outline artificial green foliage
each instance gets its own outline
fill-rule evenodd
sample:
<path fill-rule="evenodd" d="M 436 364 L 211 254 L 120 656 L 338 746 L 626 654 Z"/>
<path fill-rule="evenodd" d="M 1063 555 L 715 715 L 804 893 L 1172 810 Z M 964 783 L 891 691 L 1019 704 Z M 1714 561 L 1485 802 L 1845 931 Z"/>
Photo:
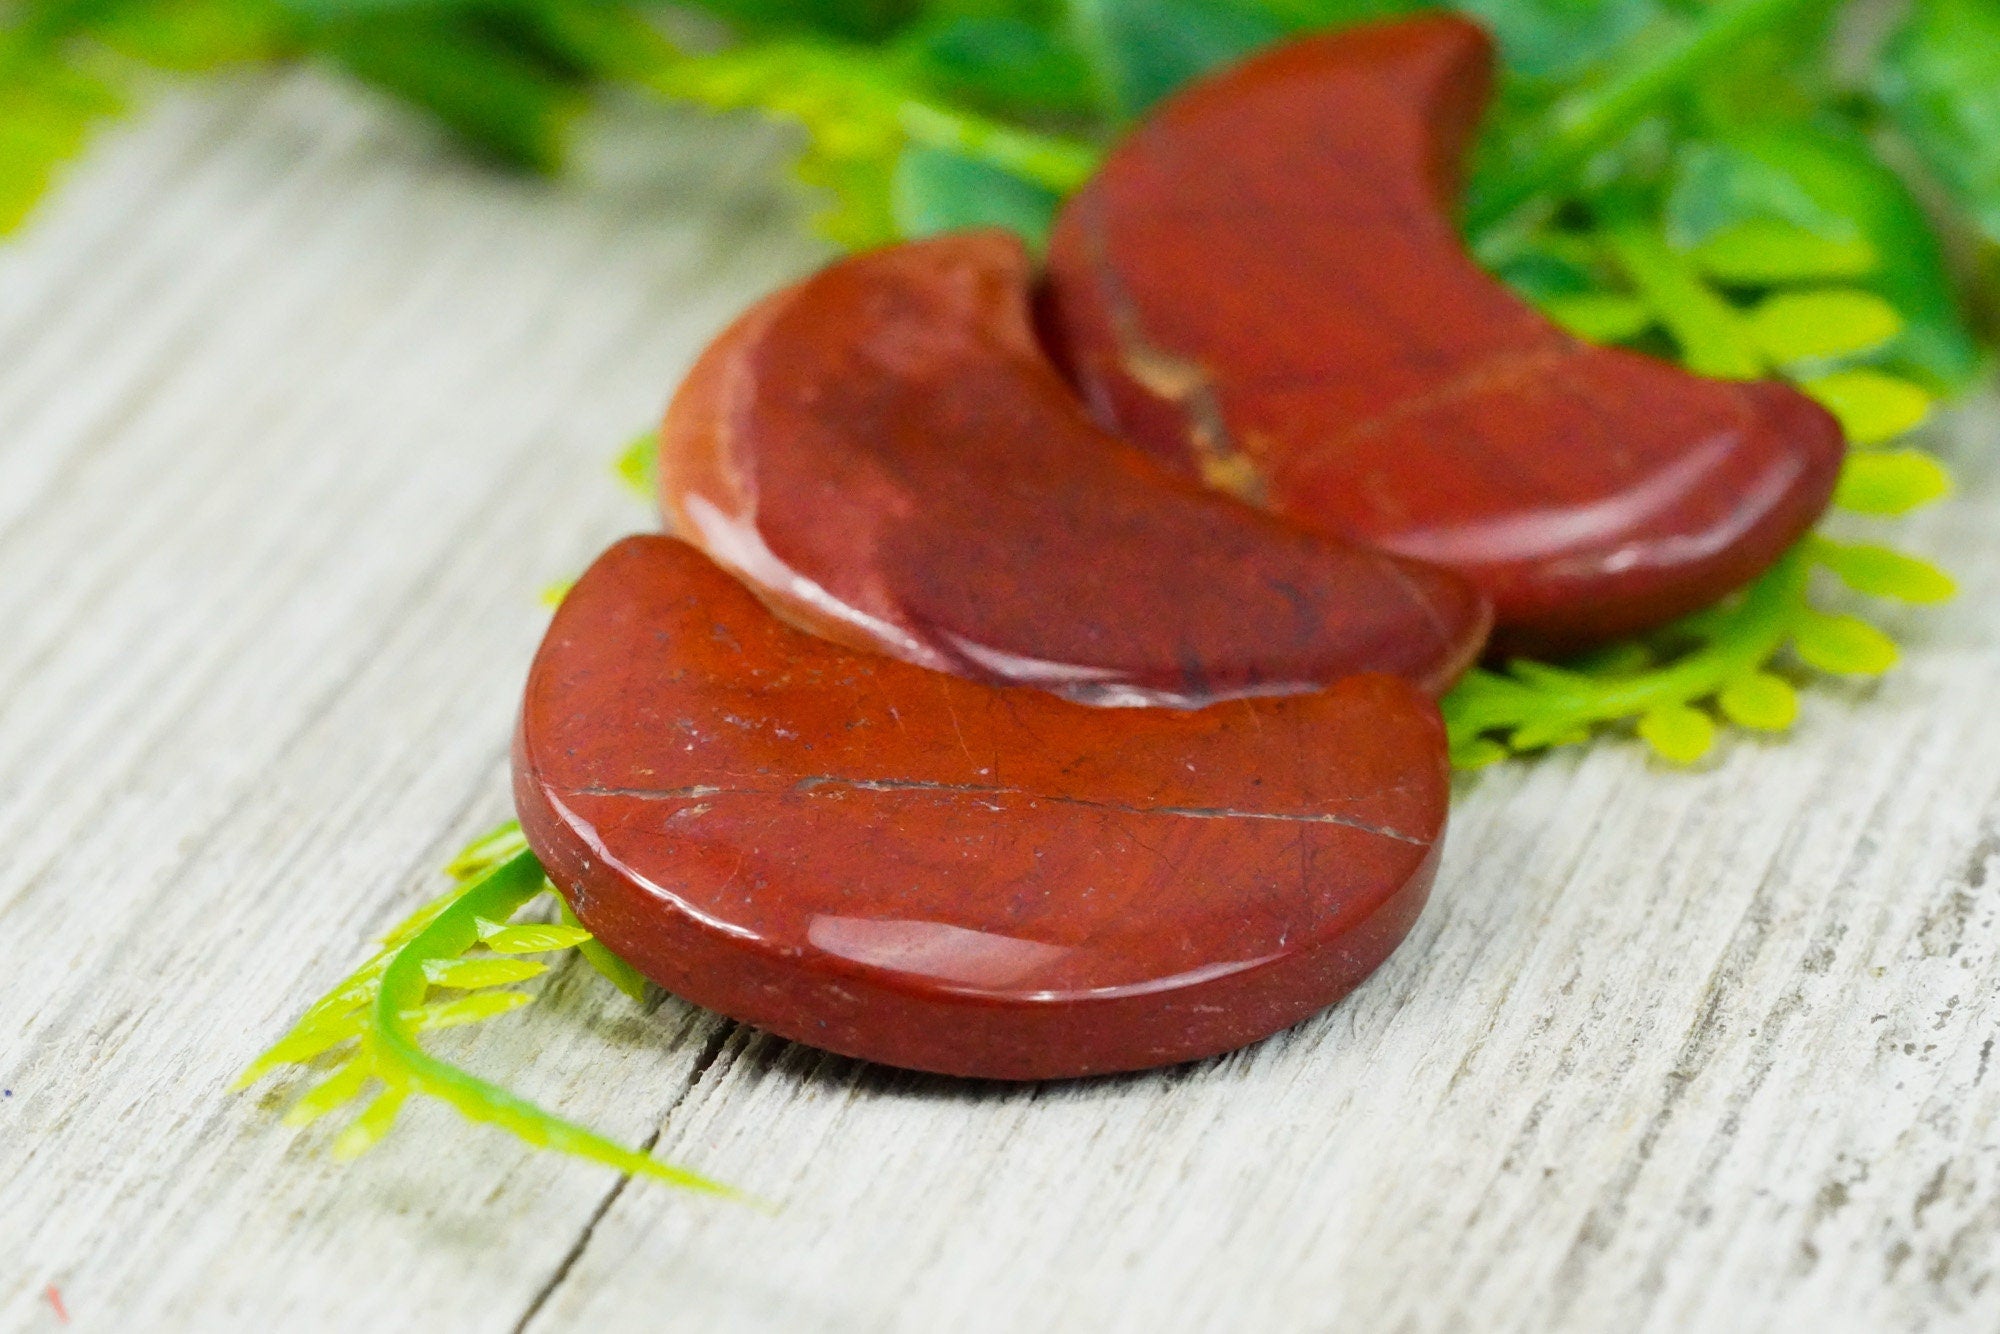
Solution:
<path fill-rule="evenodd" d="M 1551 295 L 1541 302 L 1544 312 L 1570 332 L 1589 341 L 1612 343 L 1630 340 L 1652 328 L 1657 322 L 1652 305 L 1636 297 L 1606 292 L 1580 292 Z"/>
<path fill-rule="evenodd" d="M 1915 0 L 1880 67 L 1878 86 L 1896 121 L 1933 172 L 1990 240 L 2000 243 L 2000 0 Z"/>
<path fill-rule="evenodd" d="M 1631 284 L 1631 297 L 1643 303 L 1677 343 L 1682 362 L 1700 374 L 1733 379 L 1755 379 L 1766 372 L 1770 362 L 1745 316 L 1706 281 L 1689 257 L 1673 251 L 1651 222 L 1619 208 L 1614 218 L 1600 233 L 1607 255 Z"/>
<path fill-rule="evenodd" d="M 1564 667 L 1519 660 L 1500 670 L 1476 669 L 1443 702 L 1456 764 L 1475 768 L 1513 753 L 1531 752 L 1579 740 L 1606 726 L 1630 724 L 1663 760 L 1687 765 L 1707 756 L 1717 735 L 1713 710 L 1740 726 L 1769 733 L 1787 729 L 1797 714 L 1796 693 L 1784 673 L 1802 666 L 1844 675 L 1876 676 L 1895 663 L 1896 648 L 1880 630 L 1850 613 L 1830 613 L 1813 605 L 1810 576 L 1829 554 L 1821 539 L 1809 539 L 1744 591 L 1639 645 Z M 1870 592 L 1928 602 L 1950 587 L 1945 576 L 1910 556 L 1908 567 Z"/>
<path fill-rule="evenodd" d="M 1590 66 L 1575 82 L 1550 93 L 1536 90 L 1525 74 L 1503 85 L 1499 112 L 1487 129 L 1488 145 L 1472 184 L 1467 217 L 1475 236 L 1504 223 L 1525 208 L 1575 194 L 1625 186 L 1617 177 L 1637 171 L 1656 174 L 1660 138 L 1687 129 L 1667 119 L 1702 83 L 1762 36 L 1778 32 L 1820 7 L 1819 0 L 1718 0 L 1693 16 L 1665 23 Z"/>
<path fill-rule="evenodd" d="M 1014 231 L 1038 249 L 1045 241 L 1061 199 L 1054 191 L 1007 171 L 949 150 L 913 147 L 900 155 L 891 185 L 891 212 L 897 234 L 911 239 L 973 226 L 996 226 Z"/>
<path fill-rule="evenodd" d="M 1835 504 L 1856 513 L 1884 517 L 1896 517 L 1948 496 L 1953 488 L 1950 475 L 1934 458 L 1916 449 L 1895 449 L 1853 454 L 1846 462 L 1835 495 Z"/>
<path fill-rule="evenodd" d="M 550 173 L 562 167 L 571 125 L 586 105 L 581 90 L 498 37 L 474 17 L 448 11 L 382 15 L 369 22 L 340 24 L 324 36 L 327 52 L 353 74 L 431 114 L 448 130 L 502 165 Z"/>
<path fill-rule="evenodd" d="M 1900 332 L 1903 324 L 1893 307 L 1876 295 L 1858 290 L 1824 289 L 1779 292 L 1763 299 L 1748 312 L 1749 331 L 1763 357 L 1776 368 L 1860 355 L 1881 347 Z"/>
<path fill-rule="evenodd" d="M 1880 544 L 1840 542 L 1818 535 L 1809 542 L 1813 557 L 1855 591 L 1879 598 L 1891 598 L 1914 604 L 1931 604 L 1946 601 L 1956 594 L 1955 582 L 1930 563 Z"/>
<path fill-rule="evenodd" d="M 1466 0 L 1461 7 L 1491 29 L 1509 68 L 1523 79 L 1539 84 L 1558 83 L 1585 73 L 1663 20 L 1666 9 L 1656 0 Z"/>
<path fill-rule="evenodd" d="M 614 460 L 614 474 L 623 485 L 641 499 L 650 501 L 657 492 L 657 436 L 651 430 L 635 435 Z"/>
<path fill-rule="evenodd" d="M 1716 702 L 1723 715 L 1738 726 L 1758 731 L 1781 732 L 1789 728 L 1796 719 L 1799 698 L 1793 684 L 1767 671 L 1750 671 L 1727 681 L 1717 693 Z"/>
<path fill-rule="evenodd" d="M 1718 243 L 1728 251 L 1731 231 L 1750 228 L 1815 237 L 1807 245 L 1763 248 L 1784 269 L 1756 274 L 1710 271 L 1720 281 L 1852 280 L 1894 305 L 1905 327 L 1888 360 L 1937 389 L 1962 388 L 1977 368 L 1979 353 L 1952 285 L 1941 242 L 1907 184 L 1874 153 L 1858 128 L 1829 113 L 1812 119 L 1702 128 L 1678 146 L 1662 181 L 1664 230 L 1670 243 L 1701 258 Z"/>
<path fill-rule="evenodd" d="M 1097 76 L 1105 103 L 1120 122 L 1136 117 L 1182 84 L 1279 39 L 1286 27 L 1269 7 L 1230 0 L 1075 0 L 1071 7 L 1073 29 Z"/>
<path fill-rule="evenodd" d="M 1887 350 L 1908 331 L 1904 315 L 1894 303 L 1865 285 L 1875 271 L 1873 247 L 1830 245 L 1793 251 L 1787 264 L 1754 263 L 1747 247 L 1726 248 L 1719 266 L 1713 244 L 1728 231 L 1676 244 L 1672 230 L 1658 225 L 1627 198 L 1612 198 L 1600 206 L 1601 226 L 1565 236 L 1563 247 L 1601 287 L 1545 301 L 1552 316 L 1601 341 L 1617 341 L 1656 325 L 1667 331 L 1679 359 L 1697 372 L 1730 378 L 1755 378 L 1778 372 L 1804 379 L 1809 390 L 1824 385 L 1831 400 L 1860 421 L 1872 443 L 1924 419 L 1933 396 L 1924 386 L 1882 370 L 1854 365 L 1855 360 Z M 1623 300 L 1643 308 L 1597 330 L 1576 325 L 1574 311 Z"/>
<path fill-rule="evenodd" d="M 1751 216 L 1722 225 L 1691 250 L 1690 256 L 1697 267 L 1709 277 L 1725 284 L 1760 286 L 1820 278 L 1860 278 L 1879 268 L 1879 257 L 1870 241 L 1849 231 L 1836 236 L 1810 230 L 1780 218 Z"/>
<path fill-rule="evenodd" d="M 1898 656 L 1896 646 L 1880 629 L 1856 616 L 1809 611 L 1800 616 L 1793 628 L 1793 644 L 1798 656 L 1809 665 L 1827 673 L 1862 676 L 1878 675 L 1893 665 Z"/>
<path fill-rule="evenodd" d="M 1934 458 L 1916 449 L 1879 447 L 1926 419 L 1934 397 L 1917 382 L 1859 362 L 1894 344 L 1906 328 L 1898 309 L 1877 292 L 1853 285 L 1874 273 L 1858 250 L 1833 245 L 1791 255 L 1786 264 L 1747 264 L 1742 249 L 1729 255 L 1719 276 L 1709 247 L 1720 230 L 1686 227 L 1679 240 L 1625 194 L 1602 200 L 1598 224 L 1541 241 L 1595 288 L 1538 299 L 1576 333 L 1606 341 L 1648 338 L 1663 330 L 1666 350 L 1704 373 L 1743 378 L 1789 375 L 1844 421 L 1853 447 L 1836 490 L 1835 504 L 1860 515 L 1892 518 L 1948 495 L 1950 477 Z M 1879 629 L 1852 613 L 1822 610 L 1813 603 L 1812 575 L 1819 570 L 1863 595 L 1917 604 L 1940 602 L 1954 593 L 1951 578 L 1927 562 L 1880 544 L 1839 542 L 1816 533 L 1749 589 L 1654 637 L 1562 666 L 1527 661 L 1472 673 L 1444 703 L 1456 761 L 1465 768 L 1588 738 L 1601 728 L 1628 725 L 1663 761 L 1688 765 L 1711 753 L 1720 719 L 1757 732 L 1783 732 L 1798 716 L 1797 690 L 1785 673 L 1881 674 L 1896 662 L 1896 647 Z"/>
<path fill-rule="evenodd" d="M 170 5 L 146 0 L 97 1 L 89 7 L 91 37 L 109 51 L 136 63 L 178 73 L 194 74 L 231 66 L 280 58 L 298 46 L 300 28 L 295 15 L 273 0 L 178 0 Z"/>
<path fill-rule="evenodd" d="M 46 191 L 59 168 L 78 151 L 96 124 L 123 108 L 118 92 L 100 77 L 71 65 L 53 53 L 23 42 L 9 44 L 0 36 L 0 234 L 17 227 Z"/>
<path fill-rule="evenodd" d="M 669 96 L 686 99 L 715 110 L 753 110 L 800 125 L 806 133 L 807 147 L 796 168 L 801 180 L 831 197 L 835 206 L 821 218 L 821 228 L 831 241 L 853 248 L 879 244 L 896 236 L 890 193 L 896 164 L 907 142 L 902 112 L 906 96 L 892 72 L 864 52 L 802 42 L 755 45 L 668 65 L 655 77 L 654 86 Z"/>
<path fill-rule="evenodd" d="M 551 888 L 516 825 L 508 824 L 472 844 L 447 868 L 454 885 L 394 929 L 376 953 L 309 1008 L 288 1033 L 247 1067 L 236 1084 L 243 1089 L 287 1067 L 303 1067 L 319 1077 L 284 1114 L 286 1123 L 299 1128 L 346 1109 L 351 1115 L 330 1146 L 336 1158 L 353 1158 L 381 1141 L 409 1096 L 421 1094 L 444 1102 L 469 1119 L 494 1125 L 525 1141 L 671 1185 L 717 1194 L 735 1193 L 717 1182 L 612 1142 L 425 1052 L 416 1040 L 422 1032 L 483 1022 L 531 1003 L 533 995 L 510 987 L 546 972 L 546 965 L 520 956 L 595 946 L 591 934 L 572 923 L 518 923 L 511 920 Z M 630 966 L 598 947 L 613 982 L 629 992 L 639 987 Z"/>
<path fill-rule="evenodd" d="M 809 144 L 798 165 L 801 179 L 830 193 L 837 205 L 821 222 L 828 238 L 854 248 L 896 239 L 895 186 L 898 164 L 907 150 L 948 152 L 961 160 L 1018 178 L 1025 187 L 1051 191 L 1074 189 L 1088 174 L 1097 157 L 1087 146 L 1052 135 L 1008 126 L 973 111 L 951 108 L 924 94 L 895 63 L 861 51 L 809 41 L 765 44 L 666 63 L 648 81 L 653 91 L 720 110 L 755 110 L 802 126 Z"/>
<path fill-rule="evenodd" d="M 1637 727 L 1638 734 L 1662 757 L 1679 764 L 1691 764 L 1701 759 L 1713 746 L 1716 728 L 1712 717 L 1700 709 L 1676 703 L 1655 706 L 1640 717 Z"/>
<path fill-rule="evenodd" d="M 1808 378 L 1804 389 L 1838 418 L 1849 441 L 1856 446 L 1877 446 L 1920 426 L 1930 415 L 1934 399 L 1920 385 L 1867 367 L 1857 367 Z"/>
<path fill-rule="evenodd" d="M 946 12 L 916 24 L 898 38 L 894 54 L 913 82 L 944 98 L 960 99 L 973 109 L 1035 121 L 1089 118 L 1098 106 L 1097 75 L 1070 32 L 1051 23 L 1013 15 L 955 14 Z"/>

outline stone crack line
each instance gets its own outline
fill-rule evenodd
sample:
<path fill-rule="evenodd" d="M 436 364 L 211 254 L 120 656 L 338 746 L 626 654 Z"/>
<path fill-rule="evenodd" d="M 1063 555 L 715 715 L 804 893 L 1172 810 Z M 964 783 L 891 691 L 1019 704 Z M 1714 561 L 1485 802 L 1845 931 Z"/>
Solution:
<path fill-rule="evenodd" d="M 1183 818 L 1264 820 L 1290 823 L 1339 825 L 1418 847 L 1430 847 L 1430 841 L 1344 815 L 1243 811 L 1225 808 L 1142 806 L 1049 794 L 1011 787 L 887 779 L 875 780 L 844 778 L 831 774 L 801 777 L 787 788 L 727 787 L 700 784 L 668 789 L 592 786 L 567 790 L 569 795 L 591 797 L 625 797 L 643 800 L 695 799 L 715 795 L 779 795 L 785 792 L 804 793 L 823 787 L 838 787 L 875 792 L 928 791 L 980 796 L 1008 796 L 1138 815 L 1161 815 Z"/>

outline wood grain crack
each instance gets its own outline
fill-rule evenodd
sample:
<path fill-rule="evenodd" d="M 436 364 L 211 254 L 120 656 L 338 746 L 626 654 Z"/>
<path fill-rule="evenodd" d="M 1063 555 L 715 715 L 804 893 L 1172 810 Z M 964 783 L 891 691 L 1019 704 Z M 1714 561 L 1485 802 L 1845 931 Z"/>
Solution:
<path fill-rule="evenodd" d="M 556 1292 L 563 1286 L 591 1243 L 600 1224 L 634 1179 L 629 1173 L 620 1175 L 594 1208 L 556 1268 L 532 1296 L 512 1328 L 512 1334 L 526 1334 Z M 739 1026 L 734 1020 L 721 1019 L 703 1044 L 687 1079 L 661 1115 L 655 1128 L 638 1146 L 639 1152 L 649 1154 L 653 1152 L 675 1114 L 718 1061 L 723 1050 Z"/>
<path fill-rule="evenodd" d="M 564 1283 L 588 1247 L 598 1226 L 632 1181 L 631 1174 L 623 1174 L 613 1184 L 597 1204 L 553 1273 L 536 1292 L 513 1327 L 513 1334 L 525 1334 L 552 1296 Z M 638 1145 L 641 1153 L 651 1153 L 661 1136 L 661 1129 L 657 1128 Z"/>

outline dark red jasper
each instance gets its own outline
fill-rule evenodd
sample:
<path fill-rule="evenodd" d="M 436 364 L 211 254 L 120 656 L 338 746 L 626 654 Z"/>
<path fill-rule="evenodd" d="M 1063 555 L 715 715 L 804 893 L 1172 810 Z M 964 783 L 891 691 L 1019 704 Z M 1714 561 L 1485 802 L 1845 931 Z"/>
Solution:
<path fill-rule="evenodd" d="M 1435 706 L 1406 682 L 1382 674 L 1345 679 L 1319 694 L 1226 702 L 1203 710 L 1087 708 L 1038 690 L 986 686 L 841 647 L 783 625 L 698 552 L 669 538 L 631 537 L 601 556 L 560 607 L 532 668 L 514 755 L 516 805 L 531 845 L 586 926 L 669 991 L 792 1039 L 889 1064 L 962 1075 L 1028 1080 L 1142 1068 L 1223 1052 L 1296 1022 L 1341 997 L 1387 957 L 1408 931 L 1428 891 L 1447 812 L 1446 742 Z"/>
<path fill-rule="evenodd" d="M 1030 260 L 1011 234 L 985 230 L 850 257 L 753 308 L 706 351 L 675 398 L 662 428 L 661 500 L 677 532 L 743 580 L 782 617 L 817 634 L 979 681 L 1035 685 L 1088 703 L 1198 705 L 1217 699 L 1314 690 L 1357 671 L 1389 671 L 1440 692 L 1478 655 L 1490 620 L 1482 598 L 1454 574 L 1306 532 L 1177 474 L 1097 428 L 1037 344 L 1029 320 Z"/>
<path fill-rule="evenodd" d="M 1043 323 L 1099 420 L 1177 466 L 1315 528 L 1460 570 L 1494 601 L 1497 646 L 1545 651 L 1569 650 L 1648 628 L 1702 606 L 1753 577 L 1810 527 L 1829 500 L 1844 449 L 1833 418 L 1786 385 L 1704 380 L 1654 358 L 1584 345 L 1558 329 L 1474 264 L 1451 219 L 1461 161 L 1490 90 L 1489 40 L 1467 20 L 1436 15 L 1293 42 L 1192 87 L 1160 108 L 1112 153 L 1100 174 L 1066 205 L 1052 236 Z"/>

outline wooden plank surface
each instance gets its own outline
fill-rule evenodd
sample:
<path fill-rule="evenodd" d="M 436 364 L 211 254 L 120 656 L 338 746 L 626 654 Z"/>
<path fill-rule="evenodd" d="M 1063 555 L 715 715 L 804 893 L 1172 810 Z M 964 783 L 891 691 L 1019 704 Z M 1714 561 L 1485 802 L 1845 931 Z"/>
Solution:
<path fill-rule="evenodd" d="M 552 191 L 467 168 L 394 114 L 311 76 L 174 95 L 105 142 L 0 262 L 0 1064 L 0 1328 L 162 1329 L 727 1330 L 1990 1330 L 2000 1325 L 2000 707 L 2000 412 L 1977 404 L 1938 430 L 1964 495 L 1900 529 L 1902 539 L 1954 567 L 1965 593 L 1950 609 L 1898 618 L 1909 661 L 1878 688 L 1814 686 L 1793 740 L 1732 742 L 1701 772 L 1667 771 L 1617 741 L 1464 780 L 1434 904 L 1405 948 L 1346 1004 L 1256 1049 L 1162 1074 L 1020 1089 L 903 1075 L 779 1043 L 668 1000 L 645 1011 L 572 969 L 531 1010 L 441 1045 L 456 1057 L 587 1121 L 780 1203 L 774 1214 L 633 1185 L 420 1106 L 374 1156 L 345 1167 L 275 1123 L 276 1096 L 225 1097 L 232 1073 L 435 883 L 439 858 L 505 812 L 504 750 L 514 698 L 544 617 L 534 594 L 647 517 L 604 466 L 736 308 L 818 257 L 761 138 L 698 121 L 649 124 L 643 155 L 607 144 L 593 185 Z"/>

